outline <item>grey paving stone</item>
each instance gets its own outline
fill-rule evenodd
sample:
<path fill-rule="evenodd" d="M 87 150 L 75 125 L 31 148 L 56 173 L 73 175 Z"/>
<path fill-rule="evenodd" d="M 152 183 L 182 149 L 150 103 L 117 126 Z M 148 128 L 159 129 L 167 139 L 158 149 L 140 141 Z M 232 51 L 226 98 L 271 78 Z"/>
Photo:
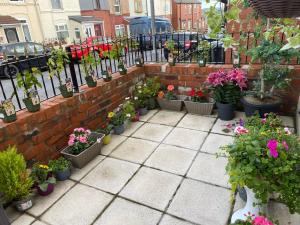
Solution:
<path fill-rule="evenodd" d="M 120 135 L 112 135 L 112 139 L 110 144 L 106 145 L 105 144 L 102 148 L 101 154 L 104 155 L 108 155 L 120 144 L 127 139 L 127 137 Z"/>
<path fill-rule="evenodd" d="M 149 110 L 147 114 L 143 116 L 140 116 L 140 121 L 145 121 L 145 122 L 149 120 L 152 116 L 158 112 L 158 110 Z"/>
<path fill-rule="evenodd" d="M 11 224 L 13 225 L 30 225 L 35 219 L 35 218 L 26 214 L 24 214 L 22 215 Z M 0 221 L 1 223 L 1 219 Z"/>
<path fill-rule="evenodd" d="M 161 214 L 160 212 L 132 202 L 119 198 L 117 198 L 106 210 L 101 216 L 93 225 L 156 225 L 160 218 Z"/>
<path fill-rule="evenodd" d="M 191 225 L 193 224 L 182 220 L 180 220 L 178 219 L 168 215 L 164 215 L 163 219 L 162 220 L 159 225 Z"/>
<path fill-rule="evenodd" d="M 180 175 L 184 175 L 187 171 L 193 159 L 196 154 L 196 151 L 189 150 L 182 148 L 174 146 L 169 145 L 161 144 L 146 162 L 145 165 L 159 169 L 165 171 L 178 174 Z"/>
<path fill-rule="evenodd" d="M 181 177 L 164 172 L 159 171 L 152 169 L 143 167 L 132 179 L 121 192 L 120 195 L 122 196 L 155 208 L 157 209 L 164 210 L 175 191 L 180 182 Z"/>
<path fill-rule="evenodd" d="M 224 188 L 218 187 L 189 179 L 185 179 L 176 194 L 167 212 L 171 214 L 185 219 L 196 223 L 208 225 L 226 225 L 229 217 L 231 204 L 230 203 L 230 197 L 231 191 Z"/>
<path fill-rule="evenodd" d="M 55 204 L 42 216 L 41 220 L 54 225 L 88 225 L 92 223 L 100 213 L 108 204 L 112 199 L 112 195 L 103 192 L 90 187 L 84 185 L 78 184 L 73 188 L 65 195 Z"/>
<path fill-rule="evenodd" d="M 239 117 L 238 119 L 234 119 L 230 121 L 223 121 L 219 119 L 217 121 L 213 127 L 211 131 L 213 133 L 221 134 L 225 135 L 229 135 L 233 136 L 234 134 L 234 130 L 235 126 L 239 125 Z"/>
<path fill-rule="evenodd" d="M 129 138 L 124 142 L 115 150 L 111 153 L 111 156 L 133 162 L 139 163 L 143 163 L 146 159 L 154 150 L 158 145 L 158 143 L 156 142 L 134 138 Z"/>
<path fill-rule="evenodd" d="M 106 158 L 88 174 L 85 178 L 81 180 L 82 183 L 98 188 L 102 190 L 110 192 L 115 194 L 120 191 L 125 184 L 137 170 L 139 166 L 128 162 L 111 158 Z"/>
<path fill-rule="evenodd" d="M 80 169 L 76 168 L 73 168 L 72 170 L 71 179 L 78 181 L 82 179 L 87 173 L 91 171 L 92 167 L 93 168 L 105 158 L 105 157 L 100 155 L 98 156 L 90 162 L 84 167 Z"/>
<path fill-rule="evenodd" d="M 217 134 L 210 133 L 209 135 L 202 146 L 200 151 L 205 152 L 212 154 L 220 153 L 220 147 L 223 146 L 230 144 L 232 144 L 234 140 L 234 137 Z"/>
<path fill-rule="evenodd" d="M 66 181 L 60 182 L 59 182 L 55 185 L 55 189 L 53 193 L 46 197 L 41 196 L 37 196 L 33 199 L 34 203 L 33 207 L 27 211 L 29 212 L 29 213 L 37 217 L 41 215 L 44 212 L 56 201 L 65 193 L 75 184 L 73 181 L 67 180 Z"/>
<path fill-rule="evenodd" d="M 294 117 L 284 116 L 280 116 L 281 120 L 282 118 L 283 125 L 289 127 L 293 127 L 291 128 L 295 127 L 295 119 Z"/>
<path fill-rule="evenodd" d="M 195 150 L 199 150 L 201 145 L 208 134 L 208 133 L 200 131 L 193 130 L 182 128 L 175 128 L 167 137 L 163 142 L 163 143 L 177 146 L 191 149 Z"/>
<path fill-rule="evenodd" d="M 185 114 L 185 112 L 178 112 L 174 111 L 160 110 L 159 112 L 152 117 L 149 121 L 151 123 L 163 124 L 164 125 L 175 126 L 181 119 Z"/>
<path fill-rule="evenodd" d="M 230 187 L 229 182 L 228 184 L 229 177 L 226 173 L 225 166 L 226 168 L 227 163 L 227 159 L 223 157 L 216 158 L 216 156 L 203 153 L 199 153 L 196 158 L 197 159 L 193 162 L 192 166 L 187 175 L 188 177 L 206 182 L 228 188 Z"/>
<path fill-rule="evenodd" d="M 11 205 L 12 206 L 7 207 L 5 210 L 6 213 L 11 223 L 12 222 L 16 220 L 16 219 L 22 215 L 21 213 L 16 210 L 16 208 Z"/>
<path fill-rule="evenodd" d="M 129 123 L 126 127 L 125 132 L 121 135 L 125 136 L 129 136 L 133 134 L 136 130 L 144 124 L 144 122 L 129 122 Z"/>
<path fill-rule="evenodd" d="M 161 142 L 168 134 L 172 129 L 173 128 L 169 126 L 156 124 L 146 123 L 136 132 L 131 136 L 135 137 L 150 140 L 158 142 Z"/>
<path fill-rule="evenodd" d="M 31 225 L 47 225 L 47 224 L 40 221 L 36 221 Z"/>
<path fill-rule="evenodd" d="M 192 129 L 204 131 L 209 131 L 212 127 L 216 119 L 212 117 L 203 116 L 190 114 L 187 114 L 180 122 L 177 126 L 178 127 L 180 127 Z"/>
<path fill-rule="evenodd" d="M 274 219 L 279 221 L 279 224 L 286 225 L 299 225 L 300 223 L 300 215 L 298 214 L 290 214 L 288 208 L 284 205 L 283 204 L 272 201 L 268 203 L 268 213 L 270 217 L 270 218 L 274 218 Z"/>

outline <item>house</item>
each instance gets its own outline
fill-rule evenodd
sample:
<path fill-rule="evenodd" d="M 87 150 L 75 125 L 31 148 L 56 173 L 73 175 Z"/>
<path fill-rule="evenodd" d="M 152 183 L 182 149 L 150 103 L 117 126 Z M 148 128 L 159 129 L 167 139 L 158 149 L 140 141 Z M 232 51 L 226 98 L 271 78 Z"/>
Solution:
<path fill-rule="evenodd" d="M 151 9 L 150 0 L 128 0 L 129 6 L 130 15 L 131 17 L 142 16 L 151 16 Z M 156 17 L 171 18 L 171 0 L 154 0 L 154 7 L 155 15 Z"/>

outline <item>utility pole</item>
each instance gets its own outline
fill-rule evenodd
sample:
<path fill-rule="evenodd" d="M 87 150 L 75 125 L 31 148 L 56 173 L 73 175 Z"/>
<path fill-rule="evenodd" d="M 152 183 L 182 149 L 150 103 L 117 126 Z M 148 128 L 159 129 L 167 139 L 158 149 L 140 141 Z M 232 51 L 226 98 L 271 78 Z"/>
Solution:
<path fill-rule="evenodd" d="M 154 0 L 150 0 L 151 16 L 151 25 L 152 45 L 154 52 L 156 48 L 155 37 L 155 31 L 156 33 L 155 26 L 155 15 Z"/>

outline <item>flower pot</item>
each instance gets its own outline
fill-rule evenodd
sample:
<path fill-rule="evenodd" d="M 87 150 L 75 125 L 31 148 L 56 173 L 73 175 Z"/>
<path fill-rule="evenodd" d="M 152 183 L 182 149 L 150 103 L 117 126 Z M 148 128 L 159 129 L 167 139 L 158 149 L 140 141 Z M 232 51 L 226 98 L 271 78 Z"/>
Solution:
<path fill-rule="evenodd" d="M 110 75 L 108 71 L 103 71 L 102 73 L 102 77 L 105 82 L 108 82 L 112 80 L 112 78 L 111 73 Z"/>
<path fill-rule="evenodd" d="M 141 115 L 142 116 L 147 114 L 148 112 L 148 111 L 147 107 L 142 108 L 138 109 L 139 115 Z"/>
<path fill-rule="evenodd" d="M 130 120 L 133 122 L 138 122 L 140 118 L 140 115 L 138 111 L 133 118 Z"/>
<path fill-rule="evenodd" d="M 97 85 L 97 83 L 92 76 L 86 76 L 85 79 L 87 83 L 88 87 L 96 87 Z"/>
<path fill-rule="evenodd" d="M 104 134 L 93 132 L 90 134 L 94 136 L 91 136 L 97 138 L 97 141 L 92 145 L 79 154 L 77 155 L 73 155 L 71 152 L 71 147 L 69 147 L 69 146 L 62 150 L 61 153 L 64 157 L 70 161 L 71 161 L 72 165 L 77 168 L 81 168 L 83 167 L 98 155 L 101 153 L 102 142 L 103 140 Z"/>
<path fill-rule="evenodd" d="M 59 85 L 59 89 L 61 93 L 61 94 L 64 98 L 68 98 L 73 96 L 73 91 L 68 91 L 68 90 L 65 84 L 60 86 Z"/>
<path fill-rule="evenodd" d="M 23 101 L 26 107 L 29 112 L 36 112 L 40 110 L 40 103 L 34 103 L 31 98 L 27 98 L 23 99 Z"/>
<path fill-rule="evenodd" d="M 180 100 L 169 100 L 165 99 L 157 98 L 158 103 L 161 109 L 171 110 L 176 111 L 181 111 L 182 107 L 182 101 Z"/>
<path fill-rule="evenodd" d="M 142 58 L 136 58 L 135 61 L 136 66 L 139 67 L 143 67 L 144 63 L 144 62 Z"/>
<path fill-rule="evenodd" d="M 205 67 L 206 65 L 206 59 L 199 59 L 198 62 L 199 67 Z"/>
<path fill-rule="evenodd" d="M 185 106 L 188 112 L 192 114 L 207 115 L 213 114 L 212 113 L 214 105 L 214 102 L 203 103 L 199 102 L 188 101 L 184 101 Z"/>
<path fill-rule="evenodd" d="M 121 134 L 125 131 L 125 127 L 124 124 L 121 125 L 117 127 L 114 127 L 114 132 L 116 135 L 120 135 Z"/>
<path fill-rule="evenodd" d="M 257 112 L 258 112 L 261 117 L 263 117 L 265 113 L 269 113 L 271 112 L 275 113 L 279 112 L 281 103 L 281 99 L 279 97 L 275 97 L 274 96 L 273 101 L 265 102 L 265 103 L 260 101 L 260 100 L 251 96 L 246 96 L 242 98 L 241 99 L 242 104 L 243 102 L 245 113 L 247 117 L 252 116 Z"/>
<path fill-rule="evenodd" d="M 40 196 L 46 196 L 52 193 L 54 190 L 55 185 L 53 184 L 48 184 L 47 189 L 46 191 L 41 190 L 37 185 L 37 191 Z"/>
<path fill-rule="evenodd" d="M 0 217 L 1 225 L 10 225 L 11 223 L 10 224 L 9 219 L 2 205 L 0 205 Z"/>
<path fill-rule="evenodd" d="M 259 205 L 260 201 L 256 198 L 254 192 L 250 189 L 246 187 L 245 188 L 247 195 L 247 201 L 245 207 L 236 211 L 232 216 L 231 219 L 231 223 L 233 223 L 238 220 L 243 220 L 244 222 L 247 218 L 249 212 L 254 215 L 259 217 L 260 213 L 265 213 L 266 211 L 266 206 L 264 205 Z"/>
<path fill-rule="evenodd" d="M 157 108 L 157 103 L 155 98 L 153 97 L 152 97 L 148 99 L 147 102 L 147 108 L 148 110 L 152 110 L 156 108 Z"/>
<path fill-rule="evenodd" d="M 17 117 L 16 113 L 14 113 L 8 116 L 6 112 L 4 111 L 6 110 L 0 110 L 0 114 L 1 113 L 4 115 L 3 122 L 8 123 L 16 121 Z"/>
<path fill-rule="evenodd" d="M 233 119 L 235 114 L 234 113 L 234 106 L 231 104 L 225 104 L 217 102 L 216 104 L 217 104 L 218 111 L 218 115 L 221 120 L 228 121 Z"/>
<path fill-rule="evenodd" d="M 105 135 L 103 139 L 103 143 L 104 145 L 108 145 L 111 141 L 112 137 L 111 138 L 111 134 L 107 134 L 109 135 Z"/>
<path fill-rule="evenodd" d="M 123 66 L 118 66 L 118 70 L 121 75 L 123 75 L 127 74 L 127 69 Z"/>
<path fill-rule="evenodd" d="M 22 200 L 16 201 L 13 202 L 13 203 L 16 208 L 19 212 L 23 212 L 31 208 L 33 205 L 32 199 L 30 197 Z"/>
<path fill-rule="evenodd" d="M 104 78 L 102 79 L 106 82 L 108 82 L 112 80 L 112 77 L 106 77 L 108 78 Z"/>
<path fill-rule="evenodd" d="M 65 170 L 61 171 L 59 171 L 55 172 L 55 176 L 57 180 L 62 181 L 66 180 L 71 176 L 71 172 L 70 168 L 66 168 Z"/>

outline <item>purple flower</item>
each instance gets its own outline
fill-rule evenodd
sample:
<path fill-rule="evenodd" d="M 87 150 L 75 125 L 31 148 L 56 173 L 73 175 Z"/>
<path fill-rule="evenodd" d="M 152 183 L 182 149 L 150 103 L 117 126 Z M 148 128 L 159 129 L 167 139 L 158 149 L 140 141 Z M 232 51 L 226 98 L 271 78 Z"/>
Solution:
<path fill-rule="evenodd" d="M 239 125 L 243 127 L 244 125 L 245 124 L 243 119 L 241 118 L 240 117 L 239 124 Z"/>
<path fill-rule="evenodd" d="M 282 144 L 286 151 L 288 151 L 289 147 L 286 141 L 283 141 Z"/>
<path fill-rule="evenodd" d="M 264 118 L 260 121 L 264 124 L 265 124 L 267 120 L 268 119 Z"/>
<path fill-rule="evenodd" d="M 277 140 L 273 139 L 272 139 L 268 141 L 267 147 L 268 147 L 270 151 L 270 155 L 274 158 L 277 158 L 278 156 L 277 147 L 278 143 Z"/>

